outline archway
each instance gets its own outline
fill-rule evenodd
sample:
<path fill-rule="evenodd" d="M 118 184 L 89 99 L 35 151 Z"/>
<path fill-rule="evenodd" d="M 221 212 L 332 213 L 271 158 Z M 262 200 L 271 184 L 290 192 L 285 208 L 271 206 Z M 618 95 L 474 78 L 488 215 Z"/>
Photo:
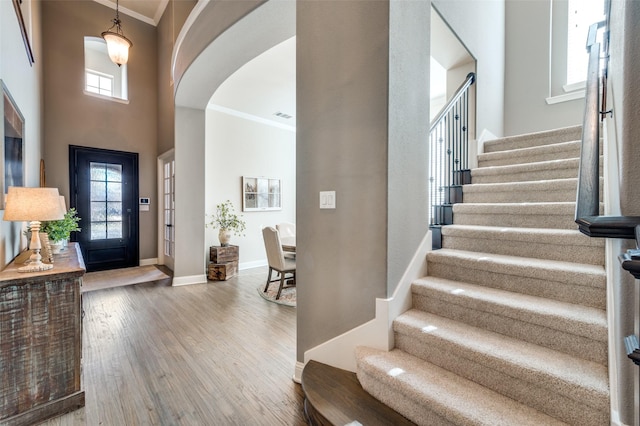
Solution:
<path fill-rule="evenodd" d="M 176 195 L 176 253 L 174 275 L 174 286 L 206 281 L 203 262 L 206 250 L 203 229 L 205 218 L 204 196 L 205 186 L 204 180 L 205 110 L 207 103 L 217 88 L 234 72 L 244 64 L 266 50 L 295 35 L 295 1 L 269 1 L 264 3 L 254 2 L 210 2 L 193 12 L 178 38 L 173 60 L 176 110 L 175 121 Z M 197 46 L 203 46 L 199 53 Z"/>

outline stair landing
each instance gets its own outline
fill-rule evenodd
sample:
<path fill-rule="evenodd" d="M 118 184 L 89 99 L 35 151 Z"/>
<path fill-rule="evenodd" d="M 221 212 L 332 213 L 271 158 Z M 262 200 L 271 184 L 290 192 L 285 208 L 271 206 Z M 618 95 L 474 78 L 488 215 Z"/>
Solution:
<path fill-rule="evenodd" d="M 376 399 L 364 390 L 354 373 L 314 361 L 309 361 L 305 366 L 302 375 L 302 386 L 305 396 L 304 408 L 306 417 L 309 424 L 315 426 L 341 426 L 352 425 L 381 426 L 415 426 L 415 424 Z"/>

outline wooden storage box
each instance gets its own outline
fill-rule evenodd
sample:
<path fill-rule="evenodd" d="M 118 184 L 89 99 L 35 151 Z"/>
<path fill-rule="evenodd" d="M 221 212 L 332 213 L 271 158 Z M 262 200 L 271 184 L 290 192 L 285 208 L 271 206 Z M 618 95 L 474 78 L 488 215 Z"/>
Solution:
<path fill-rule="evenodd" d="M 237 262 L 239 259 L 239 246 L 230 245 L 228 246 L 210 246 L 210 261 L 216 264 L 218 264 L 235 261 Z"/>
<path fill-rule="evenodd" d="M 207 276 L 209 280 L 219 281 L 223 280 L 227 280 L 233 277 L 237 274 L 238 266 L 238 261 L 231 261 L 233 262 L 221 263 L 210 263 L 208 266 L 208 272 Z"/>

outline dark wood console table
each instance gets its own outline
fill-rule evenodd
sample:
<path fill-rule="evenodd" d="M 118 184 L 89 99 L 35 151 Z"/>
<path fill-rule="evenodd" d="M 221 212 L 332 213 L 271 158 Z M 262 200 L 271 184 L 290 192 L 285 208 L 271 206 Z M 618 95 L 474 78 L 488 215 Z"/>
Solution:
<path fill-rule="evenodd" d="M 79 246 L 75 243 L 70 243 L 67 249 L 54 257 L 54 268 L 48 271 L 32 273 L 17 273 L 18 265 L 12 262 L 0 274 L 0 425 L 30 425 L 84 406 L 85 396 L 81 388 L 82 320 L 81 292 L 82 278 L 86 270 Z"/>

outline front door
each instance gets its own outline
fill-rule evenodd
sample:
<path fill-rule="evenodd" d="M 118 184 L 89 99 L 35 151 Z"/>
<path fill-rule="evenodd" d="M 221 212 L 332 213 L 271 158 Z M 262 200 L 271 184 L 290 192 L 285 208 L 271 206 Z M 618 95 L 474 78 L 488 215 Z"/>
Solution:
<path fill-rule="evenodd" d="M 70 174 L 70 205 L 75 207 L 81 220 L 80 225 L 82 231 L 75 233 L 74 240 L 80 243 L 87 271 L 95 271 L 135 266 L 139 266 L 138 187 L 138 153 L 133 153 L 76 146 L 70 146 L 69 154 Z"/>

